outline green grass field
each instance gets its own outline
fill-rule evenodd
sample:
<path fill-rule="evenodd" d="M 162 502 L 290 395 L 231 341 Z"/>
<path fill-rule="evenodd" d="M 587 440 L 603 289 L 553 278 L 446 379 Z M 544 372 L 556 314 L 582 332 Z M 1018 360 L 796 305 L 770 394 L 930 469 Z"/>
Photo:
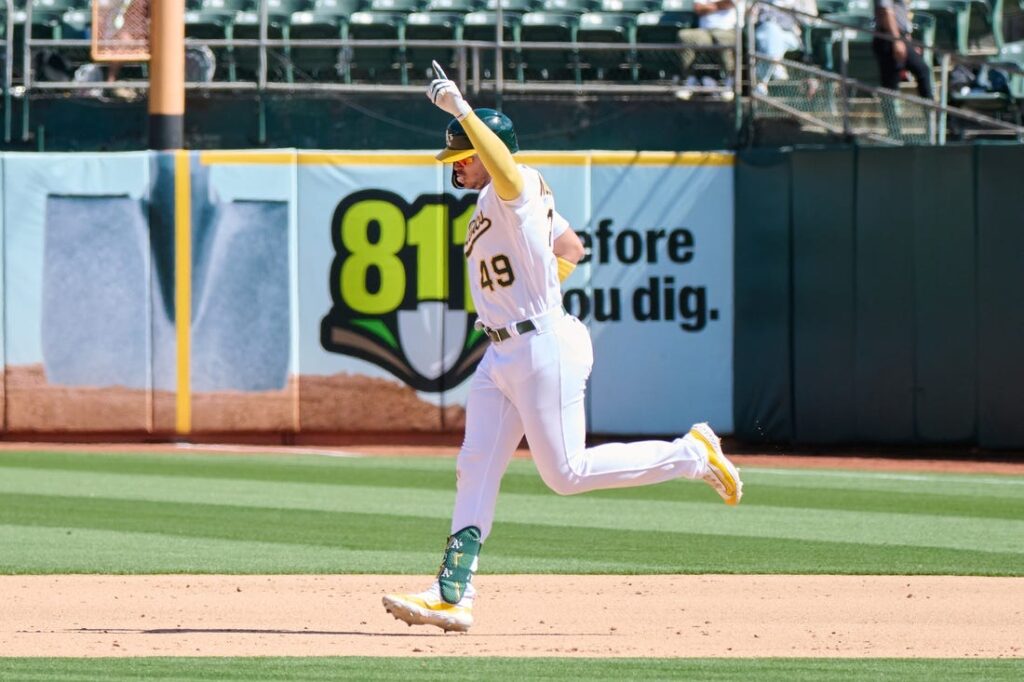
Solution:
<path fill-rule="evenodd" d="M 88 573 L 430 573 L 435 568 L 448 530 L 454 487 L 454 461 L 446 458 L 346 458 L 313 456 L 0 452 L 0 574 Z M 746 492 L 742 506 L 728 510 L 706 485 L 685 481 L 564 498 L 547 491 L 529 461 L 516 460 L 503 481 L 494 530 L 480 561 L 486 573 L 750 573 L 1024 575 L 1024 477 L 952 474 L 908 474 L 837 470 L 743 469 Z M 501 677 L 577 679 L 1022 679 L 1022 659 L 945 661 L 923 660 L 620 660 L 479 659 L 477 680 Z M 336 679 L 451 678 L 453 671 L 432 659 L 0 659 L 0 679 Z"/>
<path fill-rule="evenodd" d="M 452 459 L 49 453 L 0 453 L 0 573 L 430 573 L 446 538 L 453 500 L 454 466 Z M 1024 477 L 809 470 L 745 469 L 747 493 L 740 508 L 726 509 L 707 485 L 686 481 L 565 498 L 547 491 L 529 461 L 514 461 L 504 480 L 494 530 L 481 561 L 488 573 L 755 573 L 1024 575 Z"/>
<path fill-rule="evenodd" d="M 796 680 L 876 680 L 936 682 L 1019 681 L 1024 669 L 1019 660 L 879 659 L 543 659 L 484 658 L 452 660 L 443 658 L 413 659 L 329 657 L 321 658 L 161 658 L 79 659 L 0 659 L 0 679 L 45 682 L 56 680 L 67 682 L 98 680 L 105 682 L 201 680 L 232 682 L 251 682 L 255 680 L 307 680 L 313 682 L 333 680 L 360 680 L 383 681 L 412 679 L 442 682 L 461 680 L 541 680 L 574 681 L 675 680 L 785 682 Z"/>

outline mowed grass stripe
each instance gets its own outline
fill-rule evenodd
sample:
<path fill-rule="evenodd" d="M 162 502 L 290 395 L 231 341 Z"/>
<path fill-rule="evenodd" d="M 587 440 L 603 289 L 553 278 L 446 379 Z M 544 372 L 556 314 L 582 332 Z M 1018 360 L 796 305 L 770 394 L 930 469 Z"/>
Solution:
<path fill-rule="evenodd" d="M 702 483 L 679 481 L 662 484 L 678 491 L 697 491 L 703 502 L 666 502 L 630 499 L 600 498 L 588 494 L 564 499 L 544 490 L 537 494 L 504 493 L 499 499 L 500 511 L 507 520 L 523 523 L 563 526 L 565 517 L 574 519 L 573 526 L 586 528 L 687 533 L 825 541 L 840 539 L 847 543 L 884 544 L 984 551 L 1024 553 L 1024 520 L 991 519 L 984 523 L 967 516 L 929 516 L 920 508 L 912 514 L 854 511 L 831 509 L 826 512 L 769 505 L 755 497 L 734 510 L 723 506 L 716 494 Z M 56 470 L 8 469 L 0 480 L 0 497 L 30 490 L 37 496 L 78 498 L 84 490 L 91 498 L 172 504 L 176 507 L 191 504 L 255 508 L 264 514 L 279 510 L 340 513 L 364 513 L 449 520 L 452 508 L 454 491 L 416 488 L 387 488 L 220 479 L 104 474 Z M 0 523 L 32 523 L 17 516 L 14 501 L 9 511 L 0 510 Z M 32 507 L 46 509 L 45 503 Z"/>
<path fill-rule="evenodd" d="M 17 452 L 0 452 L 0 468 L 59 469 L 84 472 L 155 475 L 324 484 L 395 485 L 395 473 L 416 487 L 453 488 L 456 465 L 453 458 L 415 457 L 336 457 L 313 456 L 121 453 Z M 826 488 L 830 491 L 851 490 L 964 497 L 977 499 L 997 497 L 1020 501 L 1024 498 L 1024 476 L 1003 476 L 935 473 L 901 474 L 889 472 L 813 469 L 769 469 L 743 468 L 744 477 L 761 486 L 789 489 L 811 489 Z M 503 488 L 511 492 L 534 492 L 544 488 L 530 460 L 513 460 L 503 481 Z M 644 499 L 672 499 L 672 493 L 659 486 L 595 492 L 590 495 L 629 495 Z"/>
<path fill-rule="evenodd" d="M 1024 569 L 1019 553 L 832 541 L 793 540 L 776 537 L 737 537 L 684 530 L 670 532 L 577 527 L 562 524 L 573 517 L 559 514 L 557 524 L 526 523 L 501 517 L 486 545 L 483 565 L 488 572 L 592 572 L 599 565 L 602 572 L 691 573 L 866 573 L 1019 575 Z M 288 555 L 310 554 L 301 562 L 319 572 L 356 572 L 355 561 L 339 565 L 335 549 L 353 553 L 400 551 L 421 553 L 422 562 L 374 566 L 370 572 L 400 573 L 430 571 L 436 563 L 449 525 L 446 519 L 378 513 L 348 513 L 200 504 L 180 504 L 99 498 L 26 495 L 1 495 L 0 522 L 10 527 L 81 529 L 148 534 L 150 543 L 160 543 L 164 537 L 194 538 L 281 546 L 281 572 L 297 572 Z M 161 561 L 148 557 L 146 545 L 132 550 L 138 555 L 125 558 L 127 572 L 180 572 L 191 570 L 188 557 Z M 4 571 L 21 572 L 19 555 L 28 558 L 35 548 L 5 542 Z M 247 563 L 224 562 L 223 573 L 258 572 Z M 88 561 L 69 555 L 60 562 L 62 570 Z M 836 528 L 835 538 L 844 538 L 842 528 Z M 735 511 L 721 508 L 723 515 Z"/>
<path fill-rule="evenodd" d="M 1024 675 L 1024 662 L 1020 659 L 720 659 L 694 659 L 478 658 L 474 657 L 386 658 L 345 657 L 153 658 L 0 658 L 0 677 L 35 682 L 74 682 L 97 679 L 113 682 L 141 680 L 215 680 L 249 682 L 256 680 L 306 680 L 311 682 L 342 679 L 377 681 L 403 679 L 444 682 L 461 677 L 486 680 L 503 679 L 559 680 L 563 681 L 620 680 L 758 680 L 763 682 L 893 680 L 916 682 L 989 680 L 995 682 L 1018 680 Z"/>
<path fill-rule="evenodd" d="M 0 574 L 163 574 L 174 573 L 197 574 L 402 574 L 429 576 L 436 572 L 443 544 L 430 551 L 406 551 L 399 545 L 383 550 L 369 550 L 197 537 L 74 528 L 48 528 L 0 525 L 0 545 L 6 548 L 0 555 Z M 580 573 L 603 574 L 654 573 L 657 567 L 644 564 L 615 562 L 607 558 L 598 557 L 593 560 L 578 558 L 574 561 Z M 531 571 L 537 573 L 558 573 L 566 563 L 559 557 L 530 558 Z"/>
<path fill-rule="evenodd" d="M 78 453 L 0 453 L 0 476 L 14 476 L 19 470 L 79 472 L 92 475 L 103 473 L 238 481 L 353 486 L 367 488 L 405 488 L 443 492 L 449 504 L 454 488 L 454 462 L 450 459 L 404 458 L 344 459 L 320 457 L 228 457 L 217 455 L 85 455 Z M 876 482 L 869 472 L 854 472 L 852 477 L 836 477 L 836 471 L 799 472 L 788 478 L 775 471 L 753 470 L 745 473 L 746 487 L 744 507 L 764 505 L 790 509 L 855 511 L 1016 520 L 1024 519 L 1024 486 L 991 486 L 989 476 L 976 481 L 960 476 L 954 484 L 939 474 L 928 480 L 903 481 L 904 490 L 891 488 L 896 483 L 879 474 Z M 703 484 L 670 484 L 587 493 L 587 499 L 639 500 L 673 502 L 706 502 L 715 498 Z M 551 496 L 529 461 L 514 461 L 502 483 L 503 495 L 514 494 Z M 808 487 L 807 481 L 820 480 L 820 486 Z M 385 490 L 379 494 L 386 499 L 392 492 Z M 871 486 L 883 483 L 881 491 Z"/>

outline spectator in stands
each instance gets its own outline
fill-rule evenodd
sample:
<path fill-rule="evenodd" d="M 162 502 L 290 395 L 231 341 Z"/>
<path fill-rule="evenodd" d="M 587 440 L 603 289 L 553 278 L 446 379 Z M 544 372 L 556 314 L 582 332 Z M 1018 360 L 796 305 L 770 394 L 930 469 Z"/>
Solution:
<path fill-rule="evenodd" d="M 788 52 L 802 49 L 802 26 L 812 20 L 807 15 L 818 16 L 816 0 L 774 0 L 769 4 L 758 4 L 757 9 L 755 36 L 755 51 L 773 60 L 780 60 Z M 786 81 L 790 76 L 785 66 L 762 60 L 758 62 L 758 87 L 761 92 L 766 92 L 766 83 L 773 78 Z M 788 10 L 794 10 L 804 14 L 796 14 Z"/>
<path fill-rule="evenodd" d="M 920 49 L 912 46 L 907 41 L 911 38 L 912 28 L 908 8 L 908 0 L 874 0 L 874 13 L 877 32 L 892 36 L 896 40 L 890 40 L 875 35 L 873 41 L 873 50 L 878 63 L 882 87 L 894 90 L 898 90 L 902 71 L 908 71 L 914 76 L 919 96 L 926 99 L 933 99 L 930 68 L 923 60 Z"/>
<path fill-rule="evenodd" d="M 679 39 L 683 44 L 693 46 L 719 46 L 721 50 L 699 50 L 692 47 L 684 47 L 681 52 L 682 67 L 686 85 L 712 87 L 722 84 L 728 87 L 732 87 L 735 68 L 735 53 L 736 29 L 739 13 L 734 0 L 695 0 L 694 9 L 699 18 L 697 29 L 683 29 L 678 32 Z M 697 63 L 716 66 L 718 78 L 713 77 L 710 73 L 698 79 L 693 67 Z"/>

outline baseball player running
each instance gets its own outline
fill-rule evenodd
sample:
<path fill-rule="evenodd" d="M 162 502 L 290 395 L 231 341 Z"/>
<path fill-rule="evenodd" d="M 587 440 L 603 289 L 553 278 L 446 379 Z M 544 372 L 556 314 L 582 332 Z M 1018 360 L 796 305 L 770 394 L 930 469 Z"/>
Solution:
<path fill-rule="evenodd" d="M 445 147 L 436 158 L 451 164 L 454 187 L 479 190 L 475 212 L 470 223 L 464 248 L 479 327 L 492 341 L 471 381 L 467 402 L 464 442 L 457 459 L 457 487 L 451 530 L 436 580 L 424 593 L 383 596 L 385 610 L 408 624 L 430 624 L 446 630 L 465 631 L 471 626 L 475 590 L 471 580 L 477 569 L 480 549 L 490 533 L 501 479 L 524 432 L 534 461 L 543 481 L 557 494 L 570 495 L 598 489 L 647 485 L 677 478 L 704 479 L 730 505 L 739 504 L 743 490 L 738 471 L 724 455 L 717 436 L 706 423 L 695 424 L 686 435 L 670 442 L 650 441 L 585 448 L 584 392 L 594 357 L 587 327 L 563 310 L 560 282 L 568 277 L 583 254 L 582 241 L 556 211 L 552 192 L 536 169 L 516 164 L 513 155 L 519 148 L 510 118 L 492 109 L 471 109 L 453 81 L 435 64 L 436 79 L 430 83 L 426 95 L 436 106 L 455 117 L 447 126 Z"/>

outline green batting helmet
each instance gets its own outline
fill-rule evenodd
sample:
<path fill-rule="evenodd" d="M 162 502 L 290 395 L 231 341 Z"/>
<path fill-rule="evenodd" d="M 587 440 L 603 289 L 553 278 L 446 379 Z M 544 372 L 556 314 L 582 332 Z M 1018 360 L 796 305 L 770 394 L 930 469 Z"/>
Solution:
<path fill-rule="evenodd" d="M 470 157 L 476 153 L 469 138 L 466 134 L 461 123 L 458 119 L 453 119 L 446 128 L 445 137 L 445 148 L 435 156 L 441 162 L 452 163 Z M 473 110 L 490 130 L 494 132 L 498 137 L 513 154 L 519 151 L 517 140 L 512 121 L 509 117 L 502 113 L 490 108 L 481 108 Z"/>

